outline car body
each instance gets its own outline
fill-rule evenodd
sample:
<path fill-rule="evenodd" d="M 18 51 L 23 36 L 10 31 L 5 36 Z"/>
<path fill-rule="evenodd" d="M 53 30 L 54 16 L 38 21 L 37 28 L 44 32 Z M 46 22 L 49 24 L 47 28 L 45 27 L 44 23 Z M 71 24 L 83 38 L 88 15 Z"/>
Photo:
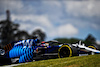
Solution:
<path fill-rule="evenodd" d="M 29 40 L 25 40 L 19 41 L 15 43 L 14 42 L 12 46 L 12 44 L 7 44 L 9 45 L 8 49 L 6 46 L 5 51 L 6 52 L 5 55 L 6 57 L 11 58 L 19 58 L 19 63 L 30 62 L 34 60 L 43 60 L 53 58 L 58 58 L 69 57 L 76 56 L 80 56 L 80 54 L 89 54 L 87 55 L 91 54 L 100 53 L 100 51 L 96 49 L 98 48 L 92 45 L 90 46 L 89 47 L 84 45 L 83 43 L 81 46 L 81 40 L 80 42 L 75 44 L 61 43 L 57 41 L 53 40 L 51 41 L 41 42 L 40 44 L 38 41 L 37 43 L 38 39 L 27 39 Z"/>

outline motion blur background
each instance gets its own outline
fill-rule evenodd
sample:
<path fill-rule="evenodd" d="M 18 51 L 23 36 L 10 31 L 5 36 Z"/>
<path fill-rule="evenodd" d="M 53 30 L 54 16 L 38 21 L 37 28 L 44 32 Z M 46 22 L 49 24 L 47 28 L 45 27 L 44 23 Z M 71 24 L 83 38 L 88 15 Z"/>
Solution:
<path fill-rule="evenodd" d="M 0 0 L 0 36 L 1 40 L 0 41 L 1 45 L 4 45 L 8 43 L 17 40 L 26 39 L 30 38 L 34 35 L 41 36 L 37 38 L 40 38 L 42 42 L 42 40 L 46 40 L 46 41 L 54 39 L 62 39 L 67 40 L 72 38 L 73 39 L 77 38 L 79 40 L 83 40 L 85 41 L 89 39 L 94 42 L 98 44 L 100 44 L 100 1 L 98 0 L 62 0 Z M 12 29 L 14 28 L 10 26 L 14 26 L 16 31 L 15 31 L 12 32 L 6 29 L 10 28 L 8 29 Z M 6 32 L 2 31 L 4 32 L 2 33 L 1 29 L 5 30 Z M 2 23 L 7 22 L 8 24 L 4 24 Z M 3 28 L 6 26 L 5 25 L 9 27 Z M 11 34 L 13 33 L 14 35 L 12 36 Z M 25 34 L 25 36 L 22 35 Z M 8 40 L 7 38 L 8 36 Z M 10 24 L 12 25 L 9 25 Z M 23 38 L 20 38 L 21 37 Z M 9 40 L 11 41 L 8 41 Z"/>

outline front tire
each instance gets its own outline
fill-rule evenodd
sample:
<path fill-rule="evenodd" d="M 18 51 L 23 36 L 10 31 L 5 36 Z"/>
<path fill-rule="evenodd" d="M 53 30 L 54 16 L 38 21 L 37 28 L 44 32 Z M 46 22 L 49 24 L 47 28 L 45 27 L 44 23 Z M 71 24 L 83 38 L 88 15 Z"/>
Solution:
<path fill-rule="evenodd" d="M 72 50 L 68 45 L 64 45 L 60 47 L 58 51 L 58 56 L 59 58 L 70 57 L 72 56 Z"/>
<path fill-rule="evenodd" d="M 67 57 L 78 56 L 78 48 L 74 47 L 70 44 L 65 44 L 67 45 L 62 45 L 58 50 L 58 57 L 60 58 Z"/>

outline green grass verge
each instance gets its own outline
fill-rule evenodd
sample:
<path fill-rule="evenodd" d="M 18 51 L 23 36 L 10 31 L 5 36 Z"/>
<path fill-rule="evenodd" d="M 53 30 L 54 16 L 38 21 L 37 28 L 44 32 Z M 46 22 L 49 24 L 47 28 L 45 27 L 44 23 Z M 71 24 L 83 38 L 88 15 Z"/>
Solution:
<path fill-rule="evenodd" d="M 44 60 L 32 62 L 28 62 L 28 64 L 20 65 L 16 67 L 100 67 L 100 54 L 96 55 L 92 55 L 84 56 L 78 56 L 72 57 L 62 58 L 54 59 Z"/>

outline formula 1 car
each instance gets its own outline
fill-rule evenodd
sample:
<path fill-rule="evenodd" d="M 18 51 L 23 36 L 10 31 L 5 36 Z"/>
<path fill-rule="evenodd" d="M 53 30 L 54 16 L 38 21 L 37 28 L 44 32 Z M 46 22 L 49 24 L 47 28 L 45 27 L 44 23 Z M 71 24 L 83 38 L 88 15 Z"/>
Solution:
<path fill-rule="evenodd" d="M 38 56 L 37 55 L 34 59 L 36 59 L 36 57 L 40 58 L 38 57 L 40 55 L 41 58 L 42 56 L 42 60 L 44 58 L 50 59 L 48 58 L 57 58 L 70 57 L 75 56 L 88 55 L 93 54 L 91 55 L 98 54 L 100 53 L 99 49 L 100 51 L 100 46 L 98 45 L 91 45 L 86 47 L 85 44 L 82 44 L 81 46 L 81 41 L 78 41 L 80 42 L 75 44 L 61 43 L 57 41 L 53 40 L 54 41 L 42 42 L 41 45 L 43 46 L 38 46 L 36 50 L 36 51 L 38 55 Z M 43 44 L 45 45 L 42 45 Z M 57 45 L 58 44 L 60 45 Z"/>
<path fill-rule="evenodd" d="M 44 42 L 46 41 L 44 41 L 40 43 L 39 43 L 38 39 L 30 39 L 26 40 L 23 40 L 16 43 L 13 43 L 13 47 L 12 44 L 8 44 L 4 49 L 5 49 L 5 56 L 9 58 L 19 58 L 19 63 L 30 62 L 34 60 L 43 60 L 53 58 L 61 58 L 66 57 L 79 56 L 81 54 L 93 54 L 91 55 L 95 54 L 99 54 L 100 53 L 99 49 L 100 51 L 100 46 L 97 45 L 85 46 L 85 44 L 82 44 L 81 46 L 81 40 L 80 42 L 75 44 L 61 43 L 55 40 L 49 41 Z"/>

